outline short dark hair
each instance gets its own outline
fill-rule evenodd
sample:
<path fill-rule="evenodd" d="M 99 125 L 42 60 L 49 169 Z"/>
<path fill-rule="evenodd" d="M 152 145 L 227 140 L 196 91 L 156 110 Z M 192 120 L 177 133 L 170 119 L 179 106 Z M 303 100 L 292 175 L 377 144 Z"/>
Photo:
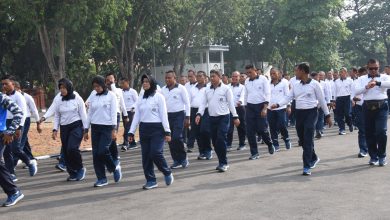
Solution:
<path fill-rule="evenodd" d="M 197 74 L 198 75 L 203 75 L 204 77 L 208 77 L 207 76 L 205 72 L 201 70 L 202 71 L 198 71 Z"/>
<path fill-rule="evenodd" d="M 351 70 L 354 72 L 358 72 L 358 69 L 356 67 L 352 67 Z"/>
<path fill-rule="evenodd" d="M 214 70 L 214 69 L 210 71 L 210 75 L 213 74 L 219 75 L 217 76 L 220 78 L 221 78 L 221 74 L 218 70 Z"/>
<path fill-rule="evenodd" d="M 166 76 L 168 74 L 173 74 L 174 78 L 176 78 L 176 74 L 175 71 L 171 70 L 169 70 L 165 72 Z"/>
<path fill-rule="evenodd" d="M 256 68 L 253 64 L 249 64 L 245 66 L 245 68 L 246 70 L 251 69 L 256 69 Z"/>
<path fill-rule="evenodd" d="M 121 78 L 121 81 L 129 82 L 131 81 L 127 78 Z"/>
<path fill-rule="evenodd" d="M 116 74 L 112 71 L 110 71 L 105 74 L 105 78 L 106 78 L 111 75 L 114 76 L 115 81 L 116 79 Z"/>
<path fill-rule="evenodd" d="M 276 72 L 281 73 L 281 72 L 277 67 L 273 67 L 269 70 L 271 71 L 274 70 Z M 284 75 L 283 73 L 282 75 Z"/>
<path fill-rule="evenodd" d="M 373 64 L 378 63 L 380 62 L 376 59 L 375 59 L 371 58 L 373 59 L 369 59 L 367 64 Z"/>
<path fill-rule="evenodd" d="M 311 78 L 312 77 L 316 77 L 318 74 L 318 72 L 314 71 L 310 73 Z"/>
<path fill-rule="evenodd" d="M 310 73 L 310 64 L 306 62 L 304 62 L 299 64 L 298 63 L 297 69 L 304 71 L 307 75 L 308 74 Z"/>
<path fill-rule="evenodd" d="M 193 72 L 191 73 L 195 74 L 195 71 L 191 69 L 186 72 L 188 73 Z"/>
<path fill-rule="evenodd" d="M 3 76 L 2 75 L 1 80 L 7 80 L 7 79 L 14 82 L 15 80 L 16 82 L 16 79 L 13 75 L 7 74 Z"/>
<path fill-rule="evenodd" d="M 390 65 L 385 65 L 384 68 L 390 68 Z"/>
<path fill-rule="evenodd" d="M 358 73 L 361 74 L 368 71 L 367 70 L 365 67 L 361 67 L 360 69 L 359 67 Z"/>

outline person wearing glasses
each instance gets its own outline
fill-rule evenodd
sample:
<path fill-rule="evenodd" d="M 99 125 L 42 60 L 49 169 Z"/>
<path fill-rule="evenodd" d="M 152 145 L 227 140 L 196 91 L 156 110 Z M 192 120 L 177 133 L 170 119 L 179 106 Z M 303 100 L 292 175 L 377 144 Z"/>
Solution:
<path fill-rule="evenodd" d="M 367 67 L 369 71 L 368 75 L 359 77 L 359 81 L 354 88 L 354 94 L 357 95 L 363 94 L 363 111 L 365 126 L 366 144 L 367 142 L 368 152 L 370 157 L 369 164 L 375 166 L 373 165 L 385 166 L 387 163 L 386 156 L 387 134 L 387 126 L 388 108 L 387 91 L 390 87 L 390 76 L 385 74 L 379 74 L 379 69 L 380 65 L 378 60 L 374 59 L 370 59 L 368 62 Z"/>

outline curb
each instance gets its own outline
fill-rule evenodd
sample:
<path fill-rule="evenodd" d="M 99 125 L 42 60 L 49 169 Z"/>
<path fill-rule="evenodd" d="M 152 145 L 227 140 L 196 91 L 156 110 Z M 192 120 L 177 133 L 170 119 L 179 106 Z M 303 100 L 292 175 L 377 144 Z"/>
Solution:
<path fill-rule="evenodd" d="M 61 155 L 59 154 L 56 154 L 52 155 L 44 155 L 36 157 L 34 157 L 38 160 L 43 160 L 53 158 L 59 157 Z M 92 148 L 88 148 L 81 150 L 81 153 L 90 152 L 92 151 Z"/>

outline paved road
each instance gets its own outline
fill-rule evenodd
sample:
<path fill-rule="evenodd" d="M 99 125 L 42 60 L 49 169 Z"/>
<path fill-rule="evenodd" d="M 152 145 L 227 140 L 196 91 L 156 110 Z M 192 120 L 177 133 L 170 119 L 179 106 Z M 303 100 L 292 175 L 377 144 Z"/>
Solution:
<path fill-rule="evenodd" d="M 367 165 L 368 158 L 357 159 L 357 132 L 343 136 L 338 136 L 336 128 L 325 130 L 326 137 L 316 142 L 316 148 L 321 161 L 310 177 L 301 176 L 302 166 L 301 156 L 302 150 L 296 144 L 295 132 L 292 132 L 294 147 L 288 151 L 284 150 L 272 156 L 266 153 L 266 145 L 259 145 L 262 153 L 260 160 L 248 161 L 249 150 L 229 153 L 231 169 L 226 173 L 217 173 L 214 169 L 217 162 L 216 158 L 210 161 L 196 161 L 196 153 L 190 154 L 190 168 L 183 170 L 175 170 L 174 174 L 176 179 L 172 186 L 166 188 L 161 173 L 157 173 L 161 187 L 150 191 L 144 191 L 140 188 L 144 183 L 139 149 L 121 154 L 124 179 L 116 185 L 110 175 L 110 185 L 99 189 L 91 187 L 95 180 L 90 152 L 83 154 L 87 172 L 87 178 L 81 182 L 65 182 L 67 175 L 54 169 L 56 159 L 39 160 L 39 173 L 34 177 L 27 177 L 27 170 L 18 169 L 19 185 L 27 197 L 16 206 L 11 208 L 0 208 L 0 219 L 83 219 L 389 219 L 390 211 L 390 176 L 389 167 L 371 167 Z M 4 195 L 0 194 L 0 199 L 5 200 Z M 171 162 L 167 149 L 167 159 Z"/>

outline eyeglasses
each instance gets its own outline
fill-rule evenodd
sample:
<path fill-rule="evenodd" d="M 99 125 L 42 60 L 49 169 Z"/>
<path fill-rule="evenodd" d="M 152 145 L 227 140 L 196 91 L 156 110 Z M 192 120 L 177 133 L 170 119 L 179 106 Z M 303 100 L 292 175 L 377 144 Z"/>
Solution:
<path fill-rule="evenodd" d="M 378 70 L 380 68 L 378 67 L 370 67 L 369 70 L 372 70 L 370 71 L 374 70 Z"/>

